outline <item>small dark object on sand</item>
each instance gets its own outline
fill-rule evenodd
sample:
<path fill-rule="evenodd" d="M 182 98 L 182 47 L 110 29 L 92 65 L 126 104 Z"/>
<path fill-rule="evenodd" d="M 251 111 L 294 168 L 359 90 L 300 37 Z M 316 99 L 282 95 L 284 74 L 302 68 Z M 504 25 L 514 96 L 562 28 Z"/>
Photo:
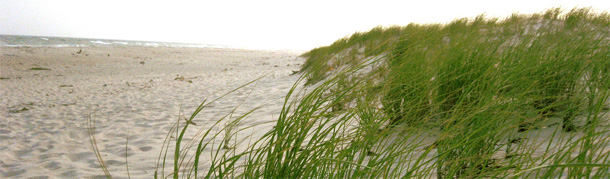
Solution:
<path fill-rule="evenodd" d="M 379 156 L 379 154 L 377 154 L 369 150 L 368 152 L 367 150 L 367 156 Z"/>
<path fill-rule="evenodd" d="M 35 68 L 31 68 L 28 70 L 50 70 L 52 69 L 37 67 L 33 67 Z"/>
<path fill-rule="evenodd" d="M 17 113 L 22 112 L 30 110 L 29 109 L 25 107 L 21 108 L 23 109 L 9 110 L 9 113 Z"/>
<path fill-rule="evenodd" d="M 180 81 L 184 81 L 186 79 L 182 76 L 178 75 L 177 76 L 174 80 Z"/>
<path fill-rule="evenodd" d="M 520 155 L 518 154 L 511 154 L 507 155 L 503 158 L 508 159 L 515 157 Z"/>
<path fill-rule="evenodd" d="M 518 143 L 522 141 L 524 139 L 528 139 L 526 138 L 513 138 L 515 139 L 510 139 L 509 142 L 512 143 Z"/>

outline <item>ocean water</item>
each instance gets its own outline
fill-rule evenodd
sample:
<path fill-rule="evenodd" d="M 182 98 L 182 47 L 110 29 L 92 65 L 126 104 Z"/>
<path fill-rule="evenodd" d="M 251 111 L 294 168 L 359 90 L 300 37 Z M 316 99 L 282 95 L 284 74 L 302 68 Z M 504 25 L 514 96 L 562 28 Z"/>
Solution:
<path fill-rule="evenodd" d="M 164 42 L 142 41 L 119 40 L 105 39 L 74 38 L 64 37 L 56 37 L 34 36 L 3 35 L 0 35 L 0 47 L 20 47 L 24 46 L 33 47 L 70 47 L 107 46 L 135 46 L 158 47 L 180 47 L 221 48 L 229 48 L 225 46 L 205 44 L 184 43 Z"/>

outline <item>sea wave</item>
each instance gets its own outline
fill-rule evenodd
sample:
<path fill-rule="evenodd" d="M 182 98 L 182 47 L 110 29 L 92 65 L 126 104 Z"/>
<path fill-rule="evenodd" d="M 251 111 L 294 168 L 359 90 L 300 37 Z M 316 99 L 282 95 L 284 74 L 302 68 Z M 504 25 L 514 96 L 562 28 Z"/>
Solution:
<path fill-rule="evenodd" d="M 93 41 L 89 41 L 92 43 L 96 44 L 111 45 L 112 43 L 105 42 L 100 40 L 97 40 Z"/>
<path fill-rule="evenodd" d="M 72 44 L 65 44 L 47 45 L 26 45 L 20 44 L 16 45 L 10 44 L 0 44 L 0 47 L 84 47 L 84 45 Z"/>
<path fill-rule="evenodd" d="M 144 43 L 143 46 L 147 46 L 156 47 L 161 46 L 157 43 Z"/>
<path fill-rule="evenodd" d="M 185 43 L 165 42 L 143 41 L 118 40 L 106 39 L 94 39 L 80 38 L 58 37 L 32 36 L 1 35 L 0 36 L 0 47 L 77 47 L 100 46 L 133 46 L 156 47 L 181 47 L 204 48 L 229 48 L 229 47 L 220 45 L 206 44 Z"/>

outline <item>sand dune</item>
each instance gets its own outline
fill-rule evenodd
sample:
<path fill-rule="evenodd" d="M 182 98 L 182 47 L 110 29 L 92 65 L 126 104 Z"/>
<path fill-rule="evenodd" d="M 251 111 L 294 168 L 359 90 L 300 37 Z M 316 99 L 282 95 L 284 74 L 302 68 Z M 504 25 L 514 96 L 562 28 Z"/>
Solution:
<path fill-rule="evenodd" d="M 92 151 L 87 133 L 87 120 L 89 116 L 96 120 L 98 145 L 111 173 L 117 177 L 127 176 L 125 164 L 125 139 L 129 136 L 128 154 L 130 174 L 135 178 L 149 178 L 153 175 L 158 154 L 167 133 L 180 114 L 189 116 L 204 99 L 217 97 L 239 86 L 261 77 L 256 83 L 215 102 L 194 120 L 201 126 L 211 123 L 223 116 L 244 101 L 237 113 L 243 112 L 264 105 L 240 125 L 253 125 L 274 120 L 283 105 L 283 98 L 299 76 L 291 74 L 300 68 L 303 61 L 295 51 L 258 51 L 227 49 L 145 47 L 95 47 L 75 48 L 19 47 L 15 48 L 0 48 L 0 117 L 0 178 L 27 178 L 31 177 L 50 178 L 73 178 L 104 177 Z"/>

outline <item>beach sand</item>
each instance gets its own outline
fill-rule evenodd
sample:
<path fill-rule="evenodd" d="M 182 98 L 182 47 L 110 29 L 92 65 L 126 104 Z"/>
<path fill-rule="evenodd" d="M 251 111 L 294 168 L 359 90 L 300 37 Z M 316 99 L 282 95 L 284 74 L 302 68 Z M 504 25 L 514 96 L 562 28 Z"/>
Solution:
<path fill-rule="evenodd" d="M 226 115 L 232 120 L 255 108 L 261 107 L 237 125 L 239 140 L 246 139 L 245 143 L 235 145 L 237 153 L 247 149 L 249 135 L 255 140 L 271 128 L 280 113 L 286 95 L 301 75 L 294 74 L 304 62 L 299 51 L 260 51 L 229 49 L 149 47 L 72 47 L 58 48 L 40 47 L 0 48 L 0 167 L 0 178 L 106 178 L 93 151 L 87 131 L 89 118 L 95 120 L 97 144 L 112 176 L 116 178 L 127 178 L 127 165 L 131 178 L 152 178 L 164 140 L 175 122 L 189 116 L 206 98 L 209 102 L 253 80 L 261 79 L 212 103 L 193 120 L 197 125 L 188 128 L 184 144 L 188 143 L 197 131 L 210 129 L 213 134 L 228 124 L 224 121 L 217 126 L 211 126 Z M 553 118 L 542 123 L 540 129 L 514 135 L 534 148 L 524 148 L 516 153 L 528 152 L 533 157 L 545 156 L 565 148 L 565 139 L 579 140 L 583 133 L 565 133 L 560 131 L 561 118 Z M 210 152 L 209 146 L 200 159 L 200 169 L 209 168 Z M 173 145 L 169 145 L 170 150 L 165 175 L 171 174 Z M 504 147 L 493 155 L 501 162 L 507 154 Z M 431 145 L 437 138 L 423 139 L 423 146 Z M 214 139 L 217 148 L 224 133 L 220 132 L 220 136 Z M 437 152 L 434 148 L 427 156 L 432 160 Z M 425 147 L 416 149 L 416 154 L 424 154 Z M 584 125 L 584 118 L 580 115 L 579 126 Z M 610 115 L 606 112 L 603 118 L 608 119 Z M 424 136 L 438 132 L 425 132 Z M 601 151 L 607 153 L 610 146 Z"/>
<path fill-rule="evenodd" d="M 49 178 L 104 178 L 89 141 L 87 130 L 89 116 L 96 121 L 96 136 L 100 152 L 113 177 L 127 177 L 125 157 L 127 151 L 131 178 L 153 178 L 158 156 L 164 139 L 173 123 L 182 115 L 188 117 L 204 99 L 213 99 L 262 76 L 258 81 L 213 103 L 193 121 L 198 124 L 193 130 L 211 124 L 241 104 L 234 116 L 262 105 L 263 106 L 238 125 L 251 126 L 275 120 L 280 111 L 287 93 L 300 76 L 292 75 L 305 60 L 297 56 L 302 52 L 294 51 L 263 51 L 203 48 L 135 47 L 1 47 L 0 52 L 0 124 L 0 178 L 28 178 L 32 177 Z M 125 143 L 128 135 L 129 141 L 126 151 Z M 250 131 L 262 132 L 256 128 Z"/>

